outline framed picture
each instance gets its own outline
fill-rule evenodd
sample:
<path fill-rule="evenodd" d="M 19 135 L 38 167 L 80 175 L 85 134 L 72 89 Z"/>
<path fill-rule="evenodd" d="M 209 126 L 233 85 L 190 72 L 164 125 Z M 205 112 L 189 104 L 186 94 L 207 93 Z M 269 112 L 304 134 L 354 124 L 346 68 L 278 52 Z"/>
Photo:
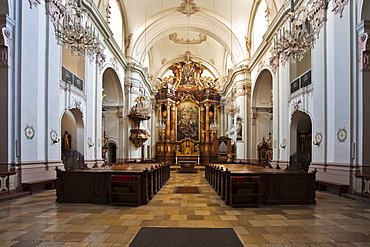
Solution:
<path fill-rule="evenodd" d="M 199 118 L 200 114 L 199 112 L 200 110 L 198 105 L 192 101 L 185 101 L 183 102 L 177 106 L 177 120 L 176 124 L 177 126 L 177 130 L 176 141 L 180 141 L 186 138 L 189 138 L 195 141 L 199 141 Z"/>

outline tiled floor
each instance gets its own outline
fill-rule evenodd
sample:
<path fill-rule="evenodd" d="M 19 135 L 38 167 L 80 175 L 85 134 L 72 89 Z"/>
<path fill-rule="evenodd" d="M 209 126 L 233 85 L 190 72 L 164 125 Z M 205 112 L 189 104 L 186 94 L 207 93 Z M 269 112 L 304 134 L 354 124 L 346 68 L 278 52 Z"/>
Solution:
<path fill-rule="evenodd" d="M 0 246 L 102 246 L 128 246 L 142 226 L 197 227 L 233 227 L 245 246 L 370 246 L 370 204 L 366 204 L 324 192 L 317 192 L 317 204 L 310 205 L 261 206 L 257 208 L 233 208 L 226 206 L 216 193 L 204 178 L 204 172 L 194 174 L 172 173 L 171 178 L 155 197 L 147 205 L 136 207 L 115 206 L 95 204 L 55 203 L 55 191 L 47 191 L 34 194 L 30 196 L 0 203 Z M 200 186 L 203 194 L 173 194 L 175 186 Z"/>

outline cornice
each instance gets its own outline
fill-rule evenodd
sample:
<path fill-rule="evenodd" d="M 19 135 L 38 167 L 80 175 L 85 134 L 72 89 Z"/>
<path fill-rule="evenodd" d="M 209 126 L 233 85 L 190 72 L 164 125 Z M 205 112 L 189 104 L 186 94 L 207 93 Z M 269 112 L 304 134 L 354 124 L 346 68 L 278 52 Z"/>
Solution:
<path fill-rule="evenodd" d="M 83 7 L 87 9 L 88 11 L 88 15 L 96 28 L 97 28 L 104 39 L 104 42 L 109 50 L 125 70 L 127 67 L 127 62 L 124 55 L 122 50 L 118 45 L 114 39 L 113 34 L 108 25 L 95 4 L 90 0 L 84 0 L 83 3 Z"/>
<path fill-rule="evenodd" d="M 234 82 L 233 84 L 235 78 L 238 74 L 245 73 L 249 72 L 249 68 L 247 65 L 243 64 L 233 68 L 230 72 L 228 76 L 227 80 L 223 89 L 219 94 L 226 95 L 229 90 L 231 89 L 234 84 Z"/>
<path fill-rule="evenodd" d="M 132 62 L 128 62 L 127 65 L 126 69 L 134 72 L 138 73 L 143 80 L 141 81 L 144 83 L 150 94 L 154 94 L 153 89 L 151 82 L 148 77 L 148 74 L 143 72 L 146 70 L 140 65 L 140 64 Z"/>

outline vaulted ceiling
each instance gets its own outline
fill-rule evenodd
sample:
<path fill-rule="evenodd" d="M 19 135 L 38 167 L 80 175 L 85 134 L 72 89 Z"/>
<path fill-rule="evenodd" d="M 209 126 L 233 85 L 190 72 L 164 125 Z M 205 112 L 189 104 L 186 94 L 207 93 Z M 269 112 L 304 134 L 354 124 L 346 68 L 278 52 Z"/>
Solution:
<path fill-rule="evenodd" d="M 229 69 L 236 65 L 248 62 L 249 54 L 246 44 L 246 39 L 251 40 L 254 16 L 261 0 L 117 0 L 117 5 L 121 10 L 123 22 L 122 41 L 131 33 L 130 44 L 126 52 L 127 56 L 147 67 L 150 75 L 154 78 L 167 76 L 172 72 L 167 69 L 173 63 L 184 59 L 185 51 L 191 51 L 193 61 L 201 62 L 209 70 L 203 73 L 214 78 L 220 78 L 219 83 L 223 84 L 223 79 L 227 74 Z M 282 6 L 283 0 L 266 0 L 269 15 L 271 19 L 277 14 L 278 6 Z M 104 10 L 108 0 L 96 1 L 100 10 Z M 122 46 L 124 50 L 124 40 Z"/>

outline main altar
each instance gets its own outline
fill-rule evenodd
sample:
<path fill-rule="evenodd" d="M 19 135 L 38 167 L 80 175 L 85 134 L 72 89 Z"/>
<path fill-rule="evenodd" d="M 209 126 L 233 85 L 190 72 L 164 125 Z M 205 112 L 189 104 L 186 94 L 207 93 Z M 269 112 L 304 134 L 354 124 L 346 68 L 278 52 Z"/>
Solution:
<path fill-rule="evenodd" d="M 206 69 L 200 62 L 196 62 L 191 59 L 190 53 L 186 53 L 184 61 L 173 63 L 170 67 L 174 75 L 163 78 L 159 78 L 158 88 L 158 92 L 156 96 L 158 125 L 158 140 L 156 144 L 156 159 L 160 162 L 167 162 L 180 165 L 185 172 L 187 167 L 190 171 L 194 164 L 207 163 L 214 160 L 217 155 L 213 150 L 213 142 L 217 137 L 217 131 L 219 111 L 220 97 L 218 90 L 217 80 L 210 77 L 202 77 L 202 73 Z"/>

